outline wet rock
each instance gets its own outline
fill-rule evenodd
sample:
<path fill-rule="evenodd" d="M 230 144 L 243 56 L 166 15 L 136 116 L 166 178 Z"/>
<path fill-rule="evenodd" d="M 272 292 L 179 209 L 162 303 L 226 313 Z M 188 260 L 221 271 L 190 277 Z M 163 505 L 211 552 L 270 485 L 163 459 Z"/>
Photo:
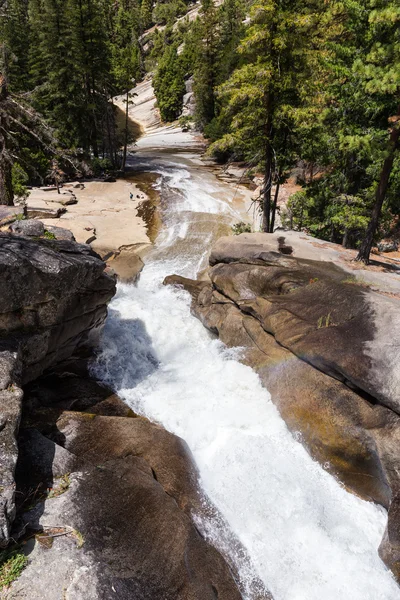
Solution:
<path fill-rule="evenodd" d="M 194 281 L 190 279 L 181 276 L 175 275 L 167 276 L 164 280 L 164 285 L 173 285 L 176 287 L 184 289 L 189 292 L 194 300 L 197 300 L 198 296 L 203 288 L 208 286 L 207 282 Z"/>
<path fill-rule="evenodd" d="M 124 283 L 133 283 L 137 281 L 144 266 L 144 263 L 139 255 L 136 245 L 123 247 L 116 252 L 111 254 L 107 259 L 107 263 L 110 265 L 117 275 L 118 280 Z"/>
<path fill-rule="evenodd" d="M 75 361 L 63 363 L 37 379 L 33 382 L 25 386 L 26 402 L 29 402 L 29 423 L 36 427 L 48 418 L 48 413 L 42 409 L 49 408 L 52 415 L 59 414 L 66 410 L 81 411 L 99 415 L 129 417 L 134 416 L 133 412 L 111 389 L 91 378 L 88 371 L 87 362 L 82 359 L 81 363 Z"/>
<path fill-rule="evenodd" d="M 28 219 L 26 220 L 19 220 L 14 222 L 10 227 L 12 233 L 24 236 L 33 237 L 41 237 L 44 233 L 45 229 L 43 224 L 41 221 L 33 219 Z"/>
<path fill-rule="evenodd" d="M 313 456 L 345 484 L 347 488 L 366 498 L 390 507 L 388 531 L 381 548 L 381 555 L 396 575 L 400 576 L 400 545 L 397 538 L 400 518 L 393 502 L 400 488 L 400 458 L 398 450 L 400 442 L 400 384 L 396 344 L 400 336 L 400 305 L 398 300 L 380 295 L 361 285 L 356 285 L 349 275 L 334 264 L 295 258 L 279 252 L 282 246 L 276 236 L 265 234 L 245 234 L 235 237 L 221 238 L 213 248 L 210 259 L 210 283 L 187 281 L 177 277 L 167 278 L 166 283 L 182 284 L 193 296 L 192 310 L 205 326 L 229 346 L 239 346 L 245 349 L 243 360 L 256 370 L 290 429 L 301 434 L 301 439 Z"/>
<path fill-rule="evenodd" d="M 18 478 L 23 481 L 25 486 L 29 488 L 33 488 L 44 482 L 46 487 L 52 487 L 54 480 L 72 472 L 79 464 L 78 458 L 61 446 L 55 443 L 40 433 L 37 429 L 32 428 L 30 429 L 24 429 L 21 433 L 18 440 L 19 447 L 18 470 Z"/>

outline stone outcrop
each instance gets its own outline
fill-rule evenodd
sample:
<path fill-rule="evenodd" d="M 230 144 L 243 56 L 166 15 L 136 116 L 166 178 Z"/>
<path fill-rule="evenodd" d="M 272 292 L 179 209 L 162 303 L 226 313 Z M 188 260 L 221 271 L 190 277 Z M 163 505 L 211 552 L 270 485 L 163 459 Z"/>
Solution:
<path fill-rule="evenodd" d="M 10 527 L 15 517 L 15 488 L 14 475 L 18 454 L 18 448 L 16 438 L 20 420 L 22 395 L 22 391 L 15 381 L 15 374 L 17 359 L 15 352 L 5 350 L 0 353 L 0 548 L 8 541 L 10 533 Z"/>
<path fill-rule="evenodd" d="M 76 363 L 64 367 L 36 381 L 26 388 L 26 402 L 29 409 L 25 411 L 20 437 L 21 452 L 17 472 L 18 489 L 26 496 L 41 485 L 43 489 L 52 489 L 51 497 L 39 497 L 39 502 L 19 518 L 16 534 L 36 533 L 36 543 L 31 542 L 28 566 L 6 595 L 7 599 L 56 600 L 62 597 L 78 600 L 107 600 L 114 595 L 121 600 L 216 600 L 239 600 L 241 595 L 227 564 L 218 552 L 202 537 L 191 520 L 191 511 L 200 505 L 203 499 L 199 495 L 198 474 L 190 452 L 184 441 L 145 419 L 137 416 L 109 416 L 109 405 L 118 406 L 113 392 L 87 378 Z M 125 405 L 119 400 L 121 414 Z M 75 410 L 65 410 L 69 406 Z"/>
<path fill-rule="evenodd" d="M 243 234 L 237 237 L 221 238 L 213 249 L 210 258 L 210 284 L 170 276 L 165 282 L 184 286 L 193 296 L 192 310 L 205 326 L 229 346 L 242 346 L 245 350 L 243 360 L 257 371 L 291 430 L 301 433 L 303 441 L 313 456 L 323 464 L 352 491 L 389 508 L 388 528 L 380 550 L 382 557 L 399 578 L 400 574 L 400 452 L 400 377 L 398 341 L 400 337 L 400 300 L 371 291 L 335 264 L 294 257 L 290 245 L 275 235 L 261 234 Z"/>
<path fill-rule="evenodd" d="M 89 247 L 71 242 L 51 240 L 32 241 L 25 238 L 0 235 L 0 264 L 2 288 L 0 299 L 0 339 L 13 344 L 22 362 L 22 384 L 37 377 L 47 368 L 67 358 L 80 345 L 94 345 L 107 313 L 107 303 L 115 293 L 115 281 L 105 270 L 105 264 Z"/>
<path fill-rule="evenodd" d="M 17 456 L 17 446 L 15 437 L 19 425 L 22 394 L 21 385 L 38 377 L 47 368 L 67 358 L 79 347 L 94 345 L 107 314 L 107 304 L 115 292 L 115 279 L 105 272 L 105 264 L 90 248 L 70 242 L 47 240 L 34 241 L 24 237 L 0 234 L 0 278 L 1 283 L 0 304 L 0 510 L 0 546 L 7 544 L 11 526 L 15 513 L 15 494 L 14 473 Z"/>

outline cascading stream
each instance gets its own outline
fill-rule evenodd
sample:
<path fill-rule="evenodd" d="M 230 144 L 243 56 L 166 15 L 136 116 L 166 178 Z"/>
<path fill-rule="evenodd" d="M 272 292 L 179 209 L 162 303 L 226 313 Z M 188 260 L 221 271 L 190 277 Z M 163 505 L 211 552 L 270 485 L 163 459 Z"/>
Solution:
<path fill-rule="evenodd" d="M 385 511 L 346 492 L 306 451 L 289 431 L 255 372 L 239 362 L 240 350 L 228 350 L 208 333 L 190 313 L 190 298 L 186 292 L 161 285 L 165 276 L 173 273 L 193 277 L 205 266 L 207 252 L 214 238 L 241 217 L 232 205 L 221 199 L 224 186 L 204 170 L 190 167 L 190 159 L 174 157 L 173 162 L 163 159 L 142 162 L 141 166 L 159 174 L 158 186 L 161 193 L 165 225 L 147 261 L 137 286 L 121 285 L 112 304 L 103 339 L 103 348 L 95 368 L 96 374 L 113 387 L 132 408 L 185 439 L 192 451 L 200 471 L 202 488 L 223 515 L 232 531 L 247 550 L 254 570 L 277 600 L 400 600 L 400 589 L 376 553 L 388 518 Z M 199 515 L 200 525 L 217 547 L 223 548 L 218 528 Z M 251 575 L 247 567 L 237 564 L 248 598 L 252 598 Z"/>

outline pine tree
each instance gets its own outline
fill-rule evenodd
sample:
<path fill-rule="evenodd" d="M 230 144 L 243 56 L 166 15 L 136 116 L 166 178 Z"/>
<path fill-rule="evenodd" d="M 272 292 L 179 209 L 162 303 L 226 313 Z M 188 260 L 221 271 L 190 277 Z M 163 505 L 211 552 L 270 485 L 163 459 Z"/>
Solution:
<path fill-rule="evenodd" d="M 199 126 L 203 127 L 215 117 L 216 113 L 216 99 L 215 95 L 217 82 L 219 39 L 219 30 L 218 13 L 213 0 L 201 0 L 200 21 L 193 42 L 196 46 L 196 63 L 194 73 L 194 90 L 196 98 L 196 120 Z"/>
<path fill-rule="evenodd" d="M 159 107 L 162 119 L 165 121 L 173 121 L 177 119 L 182 109 L 182 100 L 185 92 L 184 73 L 183 66 L 177 53 L 177 44 L 171 46 L 167 46 L 159 62 L 153 84 Z"/>
<path fill-rule="evenodd" d="M 8 97 L 7 81 L 4 75 L 0 73 L 0 205 L 12 205 L 14 195 L 12 185 L 12 165 L 11 158 L 7 149 L 7 133 L 9 130 L 9 122 L 8 113 L 6 105 Z"/>
<path fill-rule="evenodd" d="M 152 20 L 153 0 L 142 0 L 141 7 L 140 15 L 141 21 L 141 27 L 142 31 L 143 31 L 152 25 Z"/>
<path fill-rule="evenodd" d="M 0 24 L 0 35 L 3 46 L 3 69 L 7 78 L 9 90 L 17 92 L 26 90 L 29 85 L 28 52 L 29 52 L 29 31 L 28 8 L 27 0 L 8 0 L 5 12 L 1 15 Z"/>
<path fill-rule="evenodd" d="M 252 162 L 261 164 L 264 172 L 263 199 L 263 231 L 273 231 L 275 214 L 280 186 L 287 178 L 296 160 L 298 140 L 296 136 L 296 111 L 300 108 L 302 99 L 302 87 L 309 74 L 307 55 L 310 43 L 310 37 L 315 25 L 314 3 L 284 0 L 257 0 L 252 6 L 250 13 L 250 24 L 239 47 L 242 65 L 237 68 L 229 79 L 220 89 L 221 100 L 224 104 L 223 113 L 231 121 L 230 132 L 212 146 L 218 152 L 233 148 Z M 275 196 L 271 195 L 275 184 Z"/>
<path fill-rule="evenodd" d="M 400 9 L 397 1 L 375 0 L 369 4 L 372 9 L 369 20 L 370 24 L 369 36 L 370 42 L 368 52 L 365 59 L 359 58 L 355 61 L 354 68 L 363 77 L 365 93 L 369 95 L 378 96 L 388 123 L 390 132 L 383 149 L 382 165 L 376 187 L 375 198 L 372 214 L 365 237 L 358 253 L 357 260 L 368 263 L 375 233 L 377 229 L 383 205 L 387 195 L 396 154 L 400 148 Z"/>
<path fill-rule="evenodd" d="M 246 3 L 241 0 L 224 0 L 219 10 L 218 19 L 220 26 L 218 61 L 218 84 L 222 84 L 230 75 L 239 62 L 238 46 L 244 33 L 244 24 Z"/>

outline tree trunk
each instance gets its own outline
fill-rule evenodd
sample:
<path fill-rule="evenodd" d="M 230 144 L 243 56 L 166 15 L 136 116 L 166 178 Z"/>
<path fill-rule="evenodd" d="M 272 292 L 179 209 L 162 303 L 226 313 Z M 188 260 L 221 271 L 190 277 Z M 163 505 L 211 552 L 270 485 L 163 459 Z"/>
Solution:
<path fill-rule="evenodd" d="M 348 228 L 345 227 L 342 243 L 342 246 L 347 249 L 348 245 L 349 232 Z"/>
<path fill-rule="evenodd" d="M 11 172 L 11 165 L 5 155 L 3 141 L 4 143 L 4 138 L 0 136 L 0 205 L 13 206 L 13 194 Z M 1 118 L 0 121 L 1 124 Z"/>
<path fill-rule="evenodd" d="M 375 234 L 378 226 L 382 208 L 386 195 L 393 166 L 395 155 L 399 145 L 400 135 L 400 123 L 399 120 L 394 124 L 390 137 L 389 148 L 389 152 L 383 164 L 381 172 L 379 184 L 376 192 L 375 201 L 370 221 L 363 241 L 358 254 L 355 260 L 369 264 L 369 260 Z M 400 116 L 400 105 L 396 113 Z"/>
<path fill-rule="evenodd" d="M 279 177 L 278 179 L 275 191 L 274 200 L 272 208 L 271 217 L 270 232 L 272 233 L 274 232 L 275 220 L 277 205 L 277 203 L 279 195 L 280 184 Z"/>
<path fill-rule="evenodd" d="M 266 120 L 265 133 L 265 168 L 263 202 L 263 222 L 262 227 L 263 231 L 267 233 L 270 232 L 271 214 L 271 198 L 272 184 L 273 162 L 273 150 L 271 145 L 272 127 L 272 117 L 271 113 L 272 99 L 271 93 L 269 91 L 266 95 L 266 100 L 265 105 L 267 122 Z"/>
<path fill-rule="evenodd" d="M 3 131 L 7 132 L 9 129 L 9 125 L 5 105 L 8 93 L 6 80 L 2 73 L 0 73 L 0 205 L 5 205 L 12 206 L 14 197 L 12 185 L 12 165 L 7 155 L 6 142 L 7 144 L 6 134 L 2 133 Z"/>
<path fill-rule="evenodd" d="M 127 89 L 126 96 L 126 100 L 125 121 L 124 144 L 122 161 L 121 168 L 122 171 L 125 172 L 125 168 L 127 155 L 128 135 L 128 129 L 129 117 L 128 113 L 129 105 L 129 89 Z"/>

